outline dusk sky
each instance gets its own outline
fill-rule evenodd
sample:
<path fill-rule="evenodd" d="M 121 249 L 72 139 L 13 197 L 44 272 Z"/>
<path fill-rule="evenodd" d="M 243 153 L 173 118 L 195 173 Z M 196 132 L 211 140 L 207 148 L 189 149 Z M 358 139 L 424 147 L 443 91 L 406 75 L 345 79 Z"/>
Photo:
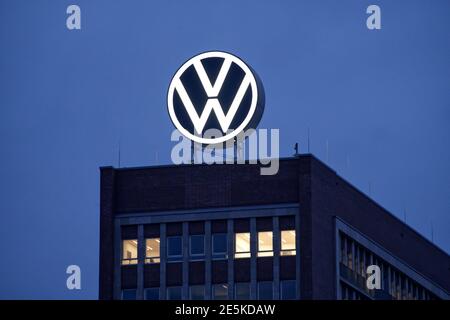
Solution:
<path fill-rule="evenodd" d="M 292 156 L 294 143 L 299 142 L 301 154 L 307 152 L 307 133 L 310 129 L 311 152 L 348 181 L 430 240 L 433 228 L 434 244 L 450 253 L 450 0 L 393 1 L 368 0 L 322 1 L 227 0 L 153 1 L 24 1 L 0 0 L 0 299 L 96 299 L 98 294 L 99 224 L 99 166 L 118 165 L 118 150 L 120 145 L 122 167 L 170 164 L 172 124 L 167 113 L 166 94 L 172 75 L 189 58 L 203 51 L 222 50 L 238 55 L 257 72 L 265 88 L 266 106 L 259 128 L 279 128 L 281 156 Z M 66 267 L 72 264 L 80 265 L 82 274 L 82 290 L 66 289 Z M 368 30 L 366 9 L 372 3 L 381 7 L 382 30 Z M 68 30 L 66 9 L 72 3 L 81 7 L 81 30 Z"/>

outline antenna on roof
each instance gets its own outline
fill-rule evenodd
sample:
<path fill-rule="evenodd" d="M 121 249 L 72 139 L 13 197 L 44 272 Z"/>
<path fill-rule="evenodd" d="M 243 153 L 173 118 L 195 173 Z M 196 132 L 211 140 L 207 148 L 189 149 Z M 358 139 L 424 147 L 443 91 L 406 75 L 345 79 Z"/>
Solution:
<path fill-rule="evenodd" d="M 298 147 L 298 143 L 295 143 L 294 148 L 295 152 L 294 156 L 297 157 L 299 156 Z"/>
<path fill-rule="evenodd" d="M 328 164 L 329 161 L 329 142 L 327 138 L 326 143 L 326 160 Z"/>
<path fill-rule="evenodd" d="M 406 208 L 404 208 L 404 222 L 406 225 Z"/>

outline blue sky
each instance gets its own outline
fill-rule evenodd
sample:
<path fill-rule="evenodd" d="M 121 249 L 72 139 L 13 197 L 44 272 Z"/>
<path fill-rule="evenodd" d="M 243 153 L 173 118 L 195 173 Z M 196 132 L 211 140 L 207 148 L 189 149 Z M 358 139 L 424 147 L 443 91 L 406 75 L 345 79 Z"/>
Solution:
<path fill-rule="evenodd" d="M 364 192 L 370 192 L 374 199 L 401 219 L 405 217 L 408 224 L 429 238 L 434 225 L 434 243 L 450 253 L 450 125 L 450 41 L 449 1 L 365 1 L 233 1 L 192 0 L 188 1 L 23 1 L 0 0 L 0 233 L 1 239 L 0 298 L 63 299 L 96 298 L 98 288 L 99 166 L 116 165 L 119 143 L 122 166 L 138 166 L 170 163 L 172 125 L 166 110 L 165 95 L 172 75 L 185 60 L 199 52 L 218 49 L 234 53 L 250 64 L 262 79 L 266 94 L 266 105 L 260 128 L 280 128 L 281 156 L 292 155 L 294 142 L 299 142 L 301 151 L 305 152 L 308 127 L 311 133 L 311 152 Z M 82 291 L 67 291 L 65 268 L 71 264 L 80 265 L 82 272 Z M 378 3 L 382 12 L 382 30 L 372 32 L 366 28 L 366 7 Z M 70 31 L 66 28 L 66 7 L 73 3 L 81 6 L 82 30 Z M 326 154 L 327 140 L 329 145 L 328 161 Z"/>

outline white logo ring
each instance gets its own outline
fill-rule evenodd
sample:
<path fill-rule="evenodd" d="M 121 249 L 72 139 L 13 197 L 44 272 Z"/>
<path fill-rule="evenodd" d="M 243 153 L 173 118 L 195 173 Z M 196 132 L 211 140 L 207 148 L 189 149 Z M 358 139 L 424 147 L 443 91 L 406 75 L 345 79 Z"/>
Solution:
<path fill-rule="evenodd" d="M 249 67 L 239 58 L 229 53 L 217 51 L 208 52 L 202 53 L 191 58 L 180 67 L 173 77 L 169 86 L 167 97 L 168 112 L 173 123 L 178 130 L 189 139 L 202 144 L 215 144 L 224 142 L 236 136 L 245 129 L 252 119 L 255 113 L 258 101 L 258 88 L 255 76 Z M 221 137 L 213 138 L 205 138 L 191 133 L 182 126 L 175 113 L 173 101 L 177 84 L 182 81 L 180 79 L 186 69 L 207 58 L 223 58 L 224 61 L 229 60 L 239 66 L 244 71 L 245 75 L 249 80 L 249 85 L 252 91 L 252 97 L 250 107 L 248 113 L 241 124 L 234 130 Z M 201 84 L 205 87 L 204 83 Z"/>

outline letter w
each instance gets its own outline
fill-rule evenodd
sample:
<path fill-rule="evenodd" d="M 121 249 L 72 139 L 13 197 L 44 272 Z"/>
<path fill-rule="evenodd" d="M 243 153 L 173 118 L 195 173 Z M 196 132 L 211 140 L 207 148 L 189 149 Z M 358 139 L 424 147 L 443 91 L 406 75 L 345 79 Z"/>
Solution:
<path fill-rule="evenodd" d="M 241 103 L 247 89 L 250 84 L 250 78 L 246 73 L 227 113 L 225 114 L 217 97 L 222 87 L 231 65 L 231 61 L 229 59 L 225 59 L 219 72 L 217 79 L 213 86 L 211 83 L 201 62 L 201 61 L 194 62 L 194 66 L 203 86 L 208 97 L 208 99 L 200 116 L 198 114 L 180 79 L 176 79 L 175 87 L 180 96 L 181 99 L 192 122 L 197 133 L 201 134 L 208 119 L 212 111 L 214 111 L 223 132 L 227 132 L 232 121 Z"/>

